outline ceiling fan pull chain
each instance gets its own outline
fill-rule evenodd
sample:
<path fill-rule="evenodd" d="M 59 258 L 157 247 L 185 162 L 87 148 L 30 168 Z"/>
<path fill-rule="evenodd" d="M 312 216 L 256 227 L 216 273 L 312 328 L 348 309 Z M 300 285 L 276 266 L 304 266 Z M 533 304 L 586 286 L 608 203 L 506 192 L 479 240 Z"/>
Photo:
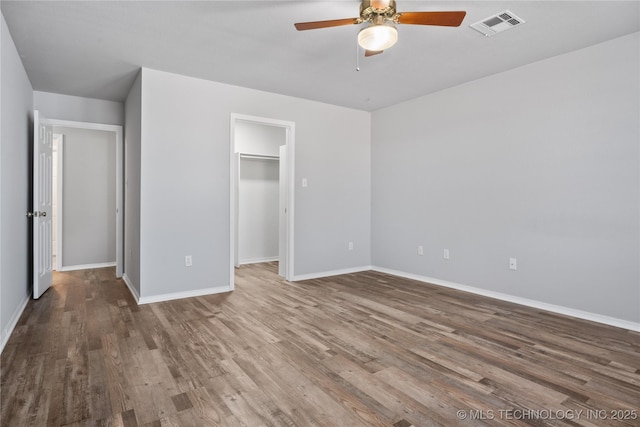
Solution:
<path fill-rule="evenodd" d="M 359 61 L 359 45 L 357 41 L 356 42 L 356 71 L 360 72 Z"/>

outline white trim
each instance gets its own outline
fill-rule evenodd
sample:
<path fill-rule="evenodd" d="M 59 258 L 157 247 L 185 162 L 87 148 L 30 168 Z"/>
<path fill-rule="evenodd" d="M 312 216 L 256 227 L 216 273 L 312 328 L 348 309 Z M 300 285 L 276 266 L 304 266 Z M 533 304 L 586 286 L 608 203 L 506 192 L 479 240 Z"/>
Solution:
<path fill-rule="evenodd" d="M 357 267 L 335 270 L 299 275 L 293 277 L 292 281 L 298 281 L 314 279 L 327 277 L 368 271 L 372 270 L 372 266 L 363 266 Z"/>
<path fill-rule="evenodd" d="M 286 137 L 287 141 L 286 145 L 287 165 L 288 173 L 287 182 L 289 187 L 287 197 L 287 217 L 288 221 L 287 236 L 288 241 L 287 250 L 287 267 L 285 280 L 294 277 L 294 241 L 295 207 L 294 199 L 295 195 L 295 123 L 289 121 L 289 125 L 286 129 Z"/>
<path fill-rule="evenodd" d="M 0 160 L 0 242 L 2 242 L 2 207 L 3 203 L 2 190 L 2 163 Z M 0 356 L 6 342 L 5 341 L 4 331 L 2 328 L 2 318 L 3 320 L 2 311 L 2 301 L 0 301 Z M 0 243 L 0 299 L 1 299 L 3 287 L 2 284 L 2 266 L 3 262 L 2 251 L 2 246 Z M 0 137 L 2 134 L 2 103 L 0 100 Z M 2 23 L 4 17 L 0 15 L 0 34 L 4 25 Z M 0 83 L 2 80 L 2 68 L 0 65 Z M 7 145 L 3 143 L 0 147 L 0 155 L 2 152 L 1 147 Z M 28 189 L 29 185 L 30 184 L 25 183 Z M 28 234 L 24 237 L 28 239 Z M 27 140 L 30 138 L 27 135 Z M 4 156 L 7 154 L 1 154 Z M 10 337 L 10 334 L 6 335 Z"/>
<path fill-rule="evenodd" d="M 382 267 L 373 266 L 372 270 L 383 273 L 415 280 L 431 284 L 463 291 L 500 300 L 548 311 L 581 319 L 604 324 L 624 329 L 640 332 L 640 323 L 633 322 L 625 320 L 571 308 L 547 303 L 483 289 L 457 283 L 424 276 L 403 272 Z"/>
<path fill-rule="evenodd" d="M 138 293 L 130 279 L 127 275 L 126 273 L 125 273 L 122 278 L 136 302 L 137 303 L 139 302 L 140 298 L 139 294 Z"/>
<path fill-rule="evenodd" d="M 138 299 L 138 304 L 140 305 L 167 301 L 188 298 L 208 295 L 221 293 L 228 292 L 234 290 L 228 286 L 221 286 L 219 287 L 215 287 L 195 290 L 150 296 L 146 297 L 142 297 Z"/>
<path fill-rule="evenodd" d="M 263 263 L 276 261 L 280 260 L 279 259 L 278 255 L 274 257 L 268 257 L 262 258 L 248 259 L 239 261 L 239 264 L 242 265 L 250 264 Z"/>
<path fill-rule="evenodd" d="M 227 292 L 234 290 L 227 286 L 222 286 L 189 291 L 157 295 L 146 297 L 141 297 L 128 276 L 125 273 L 122 278 L 136 302 L 139 305 L 168 301 L 186 298 L 202 296 Z"/>
<path fill-rule="evenodd" d="M 118 128 L 122 129 L 121 125 L 102 124 L 98 123 L 74 121 L 54 119 L 49 119 L 53 126 L 65 127 L 92 130 L 96 130 L 111 131 L 116 132 Z"/>
<path fill-rule="evenodd" d="M 62 247 L 63 225 L 62 215 L 63 185 L 63 170 L 64 146 L 65 136 L 64 134 L 54 133 L 54 136 L 58 136 L 57 157 L 57 181 L 56 185 L 57 187 L 56 196 L 57 200 L 56 215 L 56 229 L 57 234 L 56 245 L 56 271 L 61 271 L 63 262 L 62 257 Z"/>
<path fill-rule="evenodd" d="M 24 299 L 19 305 L 14 312 L 9 320 L 8 325 L 2 332 L 0 344 L 0 354 L 3 351 L 21 316 L 29 301 L 31 295 L 27 295 Z"/>
<path fill-rule="evenodd" d="M 239 190 L 240 182 L 241 160 L 239 153 L 233 153 L 233 165 L 234 169 L 231 172 L 233 176 L 231 184 L 232 186 L 232 198 L 231 202 L 233 211 L 231 212 L 233 224 L 232 227 L 232 236 L 231 240 L 233 256 L 233 263 L 234 267 L 239 267 L 239 246 L 237 243 L 239 240 Z M 233 126 L 232 133 L 232 140 L 235 141 L 235 126 Z M 230 279 L 232 288 L 234 286 L 234 279 Z M 233 152 L 234 148 L 232 146 L 231 151 Z M 231 274 L 233 274 L 233 267 L 232 270 Z"/>
<path fill-rule="evenodd" d="M 124 207 L 124 177 L 123 173 L 124 167 L 124 155 L 123 126 L 119 125 L 114 125 L 74 121 L 49 119 L 52 126 L 66 127 L 93 130 L 115 132 L 116 136 L 116 265 L 116 277 L 122 277 L 124 270 Z"/>
<path fill-rule="evenodd" d="M 229 286 L 232 291 L 235 287 L 235 271 L 237 256 L 236 248 L 237 226 L 236 212 L 237 194 L 237 170 L 240 156 L 235 153 L 235 114 L 231 112 L 230 121 L 230 140 L 229 144 L 230 166 L 229 185 L 230 183 L 229 193 L 230 197 L 229 206 L 230 210 L 229 215 L 229 230 L 230 234 L 229 239 L 230 256 L 229 279 Z"/>
<path fill-rule="evenodd" d="M 287 168 L 288 175 L 287 208 L 287 267 L 285 273 L 285 280 L 293 280 L 294 274 L 294 245 L 295 241 L 294 236 L 295 176 L 295 122 L 262 117 L 231 113 L 230 118 L 230 211 L 229 220 L 230 218 L 230 255 L 229 284 L 230 290 L 234 290 L 235 274 L 235 268 L 236 206 L 236 197 L 235 193 L 236 177 L 235 126 L 236 121 L 242 121 L 285 128 L 286 132 Z"/>
<path fill-rule="evenodd" d="M 116 262 L 107 262 L 109 263 L 105 263 L 87 264 L 79 265 L 63 266 L 59 271 L 63 272 L 70 271 L 90 269 L 94 269 L 110 267 L 116 266 Z"/>

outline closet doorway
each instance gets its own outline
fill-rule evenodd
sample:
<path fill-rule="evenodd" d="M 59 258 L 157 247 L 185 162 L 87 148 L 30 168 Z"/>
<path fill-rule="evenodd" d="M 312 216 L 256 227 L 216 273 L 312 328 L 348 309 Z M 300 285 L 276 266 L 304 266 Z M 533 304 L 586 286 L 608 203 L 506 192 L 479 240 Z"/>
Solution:
<path fill-rule="evenodd" d="M 231 281 L 233 285 L 234 268 L 242 264 L 275 261 L 279 263 L 279 274 L 289 280 L 293 275 L 293 149 L 294 123 L 259 117 L 232 114 L 231 121 L 231 233 Z"/>

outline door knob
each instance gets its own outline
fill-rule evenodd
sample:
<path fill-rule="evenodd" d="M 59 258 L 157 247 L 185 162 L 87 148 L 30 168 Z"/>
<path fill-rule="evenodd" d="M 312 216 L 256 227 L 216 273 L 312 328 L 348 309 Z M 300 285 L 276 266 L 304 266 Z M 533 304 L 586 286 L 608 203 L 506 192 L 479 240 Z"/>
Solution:
<path fill-rule="evenodd" d="M 26 216 L 30 218 L 35 217 L 41 216 L 42 217 L 46 217 L 46 211 L 38 212 L 40 211 L 37 211 L 33 212 L 28 212 L 27 211 Z"/>

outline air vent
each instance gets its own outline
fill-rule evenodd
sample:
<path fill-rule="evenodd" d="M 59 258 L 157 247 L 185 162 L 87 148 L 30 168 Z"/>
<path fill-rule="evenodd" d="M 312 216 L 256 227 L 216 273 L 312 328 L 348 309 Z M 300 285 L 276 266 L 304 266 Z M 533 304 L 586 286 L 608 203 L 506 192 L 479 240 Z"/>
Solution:
<path fill-rule="evenodd" d="M 509 11 L 508 10 L 489 17 L 470 25 L 470 27 L 478 31 L 486 36 L 491 36 L 524 23 L 526 22 Z"/>

